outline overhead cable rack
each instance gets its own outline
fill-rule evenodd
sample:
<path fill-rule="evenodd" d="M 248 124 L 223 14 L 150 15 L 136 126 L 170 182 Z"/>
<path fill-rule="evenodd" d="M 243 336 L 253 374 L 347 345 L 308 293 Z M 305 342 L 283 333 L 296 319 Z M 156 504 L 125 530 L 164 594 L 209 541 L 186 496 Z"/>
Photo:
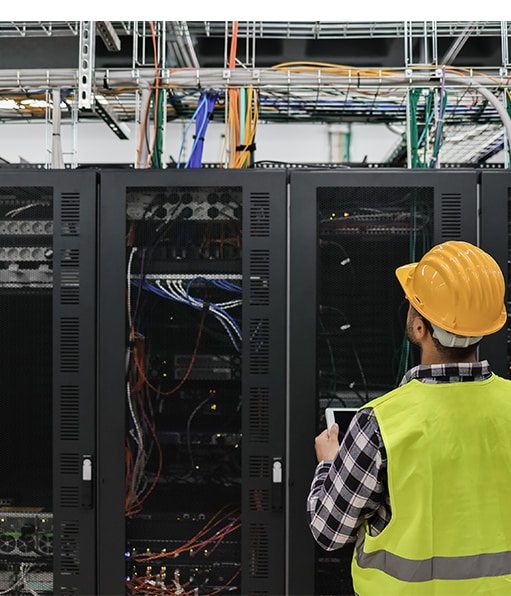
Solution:
<path fill-rule="evenodd" d="M 404 21 L 372 22 L 299 21 L 239 21 L 239 34 L 243 36 L 250 35 L 260 38 L 330 39 L 335 38 L 385 38 L 404 37 L 407 32 Z M 433 31 L 432 23 L 436 24 L 436 35 L 444 37 L 454 37 L 460 35 L 466 27 L 467 22 L 439 21 L 428 21 L 424 22 L 414 21 L 412 25 L 412 33 L 417 36 L 424 34 L 426 22 L 426 34 Z M 212 37 L 224 37 L 226 25 L 231 29 L 232 24 L 224 21 L 188 21 L 188 28 L 191 34 Z M 499 36 L 501 32 L 501 21 L 480 21 L 474 22 L 473 35 L 482 36 Z"/>

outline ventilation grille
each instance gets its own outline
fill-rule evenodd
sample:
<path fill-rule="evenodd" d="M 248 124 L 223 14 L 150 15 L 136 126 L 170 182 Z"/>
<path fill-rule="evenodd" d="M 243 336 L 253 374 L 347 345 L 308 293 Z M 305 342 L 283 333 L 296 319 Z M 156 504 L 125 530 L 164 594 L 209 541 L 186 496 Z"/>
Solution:
<path fill-rule="evenodd" d="M 80 253 L 79 249 L 61 249 L 60 254 L 61 275 L 60 286 L 60 303 L 64 305 L 79 305 L 80 263 Z"/>
<path fill-rule="evenodd" d="M 250 511 L 255 512 L 265 512 L 269 511 L 269 491 L 265 489 L 257 488 L 249 490 L 249 507 Z"/>
<path fill-rule="evenodd" d="M 263 579 L 268 577 L 269 569 L 269 534 L 267 525 L 263 524 L 250 524 L 249 529 L 249 566 L 248 573 L 253 578 Z"/>
<path fill-rule="evenodd" d="M 72 453 L 61 453 L 60 456 L 59 470 L 61 474 L 68 475 L 78 475 L 80 472 L 80 459 L 78 454 Z"/>
<path fill-rule="evenodd" d="M 63 193 L 61 196 L 61 219 L 60 224 L 62 236 L 79 236 L 80 232 L 80 196 L 76 193 Z"/>
<path fill-rule="evenodd" d="M 265 443 L 269 441 L 269 428 L 270 424 L 269 405 L 269 389 L 264 387 L 250 387 L 249 392 L 249 442 L 254 443 Z"/>
<path fill-rule="evenodd" d="M 75 373 L 79 372 L 79 319 L 76 317 L 62 317 L 60 321 L 60 370 L 64 373 Z"/>
<path fill-rule="evenodd" d="M 60 388 L 60 424 L 59 435 L 61 440 L 79 440 L 80 436 L 79 415 L 79 386 L 63 385 Z"/>
<path fill-rule="evenodd" d="M 78 486 L 61 486 L 59 490 L 60 491 L 59 498 L 60 503 L 61 507 L 66 508 L 76 508 L 80 507 L 80 490 Z"/>
<path fill-rule="evenodd" d="M 60 538 L 61 542 L 60 547 L 60 570 L 63 575 L 78 575 L 80 570 L 79 557 L 79 523 L 75 521 L 65 521 L 60 524 Z"/>
<path fill-rule="evenodd" d="M 249 299 L 250 305 L 257 306 L 265 306 L 269 305 L 269 270 L 270 272 L 269 250 L 252 250 L 250 254 L 250 295 Z"/>
<path fill-rule="evenodd" d="M 442 194 L 441 203 L 441 237 L 442 241 L 453 239 L 462 239 L 462 206 L 461 195 L 457 194 Z"/>
<path fill-rule="evenodd" d="M 270 233 L 270 204 L 269 195 L 266 193 L 252 193 L 250 199 L 250 224 L 249 228 L 251 237 L 269 237 Z"/>
<path fill-rule="evenodd" d="M 269 323 L 268 319 L 256 318 L 258 319 L 251 319 L 249 324 L 250 336 L 249 350 L 250 354 L 249 371 L 252 374 L 268 374 L 269 370 Z"/>
<path fill-rule="evenodd" d="M 269 478 L 269 472 L 270 468 L 269 463 L 269 457 L 263 455 L 259 456 L 249 456 L 249 478 Z"/>

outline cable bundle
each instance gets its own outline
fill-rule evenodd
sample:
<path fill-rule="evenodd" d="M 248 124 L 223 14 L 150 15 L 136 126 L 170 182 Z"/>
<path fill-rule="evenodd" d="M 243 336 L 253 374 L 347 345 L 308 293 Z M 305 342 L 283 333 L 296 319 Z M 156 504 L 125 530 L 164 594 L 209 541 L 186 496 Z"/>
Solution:
<path fill-rule="evenodd" d="M 180 167 L 182 153 L 186 136 L 190 126 L 195 120 L 195 129 L 194 142 L 188 159 L 185 165 L 186 168 L 198 168 L 202 167 L 202 158 L 205 136 L 208 124 L 212 118 L 214 107 L 218 98 L 218 93 L 210 91 L 201 93 L 198 106 L 189 123 L 186 129 L 180 150 L 177 167 Z"/>
<path fill-rule="evenodd" d="M 256 147 L 255 138 L 259 109 L 259 91 L 254 88 L 230 88 L 227 95 L 228 105 L 228 112 L 226 125 L 227 129 L 225 137 L 229 144 L 229 168 L 244 168 L 249 167 L 254 163 L 253 155 Z M 238 35 L 238 21 L 233 21 L 233 32 L 228 65 L 230 69 L 234 69 L 236 64 L 237 39 Z M 228 162 L 224 157 L 223 162 Z"/>
<path fill-rule="evenodd" d="M 179 547 L 170 551 L 166 551 L 158 553 L 145 553 L 133 558 L 135 562 L 142 563 L 175 557 L 186 553 L 192 556 L 202 549 L 206 557 L 211 554 L 227 536 L 241 527 L 241 515 L 239 510 L 226 511 L 227 505 L 214 514 L 211 518 L 198 533 Z"/>
<path fill-rule="evenodd" d="M 139 146 L 137 152 L 137 164 L 141 164 L 143 144 L 146 144 L 148 156 L 144 168 L 160 168 L 164 165 L 162 163 L 163 141 L 163 125 L 166 116 L 165 111 L 164 90 L 161 89 L 161 80 L 159 70 L 155 28 L 153 21 L 149 21 L 151 29 L 154 58 L 155 75 L 154 86 L 147 99 L 142 122 Z M 148 124 L 151 101 L 153 106 L 153 116 L 154 126 L 153 139 L 151 144 L 149 144 L 149 137 Z"/>
<path fill-rule="evenodd" d="M 192 557 L 201 551 L 204 557 L 209 557 L 223 541 L 227 537 L 241 527 L 241 515 L 238 509 L 229 510 L 227 505 L 214 514 L 198 533 L 178 547 L 168 551 L 164 550 L 158 553 L 149 552 L 133 556 L 133 562 L 152 564 L 159 562 L 165 563 L 168 558 L 172 559 L 187 554 Z M 154 575 L 134 576 L 126 581 L 127 588 L 133 591 L 129 593 L 158 594 L 173 594 L 190 595 L 198 593 L 198 588 L 191 579 L 185 583 L 181 583 L 179 571 L 177 569 L 170 579 L 161 574 Z M 221 593 L 240 575 L 239 569 L 224 585 L 205 593 L 209 596 Z"/>
<path fill-rule="evenodd" d="M 444 72 L 440 94 L 440 98 L 437 115 L 434 106 L 434 97 L 433 92 L 428 90 L 428 94 L 425 109 L 425 122 L 419 138 L 417 116 L 419 99 L 424 90 L 419 88 L 409 90 L 410 122 L 411 168 L 434 168 L 438 167 L 438 158 L 443 139 L 443 129 L 446 106 L 447 106 L 447 93 L 445 89 L 445 72 Z M 433 135 L 433 141 L 430 158 L 428 159 L 427 152 L 430 144 L 427 142 L 427 138 L 430 126 L 436 115 L 437 123 Z M 422 160 L 418 152 L 423 145 L 424 151 Z"/>
<path fill-rule="evenodd" d="M 228 335 L 235 349 L 241 353 L 241 330 L 235 320 L 225 311 L 243 304 L 241 299 L 230 300 L 219 303 L 212 303 L 191 295 L 190 290 L 191 285 L 199 280 L 206 279 L 202 277 L 196 277 L 189 281 L 186 288 L 182 280 L 155 280 L 154 285 L 150 282 L 146 280 L 142 283 L 142 288 L 155 293 L 160 296 L 186 304 L 197 310 L 201 310 L 205 312 L 211 312 L 224 328 Z M 239 291 L 242 289 L 224 280 L 209 280 L 205 280 L 219 287 L 233 291 Z M 140 287 L 140 281 L 132 278 L 131 283 L 136 286 Z"/>

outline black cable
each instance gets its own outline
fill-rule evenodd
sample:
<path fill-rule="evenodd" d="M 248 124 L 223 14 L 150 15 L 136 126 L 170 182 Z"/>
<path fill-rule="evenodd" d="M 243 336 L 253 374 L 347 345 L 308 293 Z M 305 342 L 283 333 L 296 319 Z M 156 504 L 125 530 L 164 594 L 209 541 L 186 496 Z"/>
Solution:
<path fill-rule="evenodd" d="M 190 474 L 194 473 L 195 467 L 195 463 L 193 457 L 192 449 L 191 444 L 191 422 L 193 418 L 200 409 L 214 396 L 214 392 L 210 391 L 208 397 L 199 403 L 192 412 L 189 417 L 187 421 L 186 430 L 187 448 L 190 462 Z"/>

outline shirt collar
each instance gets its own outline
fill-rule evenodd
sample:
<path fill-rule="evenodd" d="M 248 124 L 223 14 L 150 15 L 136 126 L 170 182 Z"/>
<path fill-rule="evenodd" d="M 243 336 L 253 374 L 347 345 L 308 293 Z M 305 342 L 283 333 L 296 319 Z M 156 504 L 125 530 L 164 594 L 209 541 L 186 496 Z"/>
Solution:
<path fill-rule="evenodd" d="M 402 385 L 413 379 L 417 379 L 422 382 L 427 383 L 441 383 L 470 382 L 486 380 L 492 375 L 491 367 L 487 360 L 484 360 L 471 363 L 457 363 L 422 365 L 418 365 L 408 370 L 399 384 Z"/>

